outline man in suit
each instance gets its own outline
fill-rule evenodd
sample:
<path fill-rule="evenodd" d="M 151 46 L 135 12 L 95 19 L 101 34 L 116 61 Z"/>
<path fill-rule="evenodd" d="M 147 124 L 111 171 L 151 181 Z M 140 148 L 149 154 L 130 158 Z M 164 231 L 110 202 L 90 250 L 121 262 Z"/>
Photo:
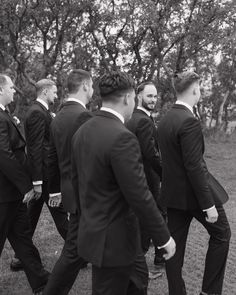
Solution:
<path fill-rule="evenodd" d="M 31 235 L 33 236 L 35 230 L 44 204 L 48 205 L 49 194 L 48 193 L 48 177 L 47 173 L 48 165 L 48 154 L 50 134 L 50 126 L 52 118 L 49 108 L 49 104 L 52 104 L 57 97 L 57 88 L 53 80 L 43 79 L 36 83 L 37 99 L 29 109 L 26 114 L 24 124 L 26 140 L 28 159 L 29 168 L 33 183 L 36 199 L 32 200 L 28 205 L 28 212 L 31 228 Z M 53 208 L 48 206 L 49 209 L 58 231 L 64 240 L 65 240 L 68 226 L 67 214 L 62 207 Z M 21 264 L 16 257 L 10 264 L 12 270 L 17 270 L 21 269 Z"/>
<path fill-rule="evenodd" d="M 81 257 L 92 263 L 92 294 L 101 295 L 118 295 L 131 294 L 127 290 L 140 246 L 139 229 L 136 216 L 137 215 L 141 223 L 147 227 L 155 245 L 166 250 L 165 259 L 171 258 L 175 251 L 175 244 L 148 188 L 142 165 L 139 145 L 135 136 L 124 126 L 124 122 L 131 118 L 134 107 L 134 99 L 135 95 L 133 79 L 124 73 L 117 71 L 102 76 L 99 85 L 100 92 L 102 99 L 102 110 L 79 128 L 72 139 L 72 181 L 80 212 L 78 236 L 78 252 Z"/>
<path fill-rule="evenodd" d="M 162 171 L 160 162 L 158 142 L 157 139 L 157 132 L 151 113 L 154 109 L 157 101 L 157 90 L 153 82 L 149 81 L 148 82 L 144 82 L 138 86 L 137 91 L 137 98 L 138 104 L 137 108 L 135 108 L 131 118 L 126 125 L 128 129 L 136 135 L 139 142 L 141 151 L 145 174 L 149 188 L 158 206 L 164 217 L 166 213 L 165 210 L 161 205 L 160 202 L 160 185 L 161 171 Z M 145 230 L 141 229 L 141 238 L 142 248 L 145 254 L 148 250 L 150 245 L 150 237 Z M 157 248 L 155 248 L 155 253 L 154 264 L 159 265 L 163 262 L 162 256 L 160 256 Z"/>
<path fill-rule="evenodd" d="M 48 204 L 49 195 L 48 190 L 48 155 L 50 136 L 50 125 L 52 121 L 52 116 L 49 110 L 49 105 L 54 103 L 54 102 L 57 97 L 57 87 L 53 81 L 46 79 L 39 80 L 36 85 L 37 99 L 29 109 L 26 115 L 24 124 L 25 130 L 27 150 L 29 161 L 29 165 L 35 192 L 37 193 L 38 199 L 29 203 L 28 211 L 33 235 L 39 219 L 43 204 Z M 48 206 L 49 209 L 59 233 L 65 240 L 68 226 L 66 211 L 62 207 L 54 208 Z"/>
<path fill-rule="evenodd" d="M 68 231 L 65 243 L 61 255 L 56 264 L 53 270 L 46 288 L 43 295 L 55 295 L 59 294 L 63 295 L 68 294 L 78 274 L 80 269 L 86 265 L 84 259 L 78 256 L 77 247 L 78 218 L 76 202 L 71 180 L 71 143 L 72 137 L 77 130 L 86 120 L 90 119 L 92 115 L 86 108 L 93 95 L 93 82 L 89 73 L 83 70 L 77 69 L 69 73 L 67 80 L 67 86 L 69 93 L 68 99 L 64 102 L 63 106 L 51 125 L 51 141 L 49 153 L 49 190 L 50 194 L 49 203 L 52 206 L 58 206 L 61 200 L 66 211 L 70 213 Z"/>
<path fill-rule="evenodd" d="M 35 294 L 38 294 L 47 282 L 49 273 L 43 268 L 38 251 L 32 242 L 32 239 L 30 235 L 26 204 L 34 198 L 34 194 L 33 187 L 27 169 L 25 149 L 25 141 L 23 136 L 6 108 L 13 100 L 13 96 L 15 91 L 13 83 L 10 77 L 0 74 L 0 162 L 0 248 L 0 256 L 7 238 L 15 252 L 21 260 L 29 283 Z"/>
<path fill-rule="evenodd" d="M 185 295 L 186 293 L 184 281 L 182 277 L 182 269 L 187 236 L 190 224 L 193 218 L 196 218 L 206 229 L 210 236 L 209 245 L 207 253 L 201 294 L 208 295 L 212 294 L 217 295 L 222 294 L 222 288 L 226 262 L 229 247 L 230 233 L 230 229 L 224 209 L 222 205 L 227 201 L 228 197 L 226 193 L 222 187 L 213 176 L 209 173 L 203 157 L 204 149 L 204 141 L 200 123 L 195 117 L 193 113 L 193 106 L 197 104 L 200 98 L 200 92 L 199 77 L 195 72 L 188 71 L 174 75 L 173 83 L 177 94 L 177 100 L 175 104 L 162 120 L 159 124 L 158 132 L 159 146 L 161 151 L 162 161 L 162 197 L 166 203 L 168 216 L 168 226 L 172 235 L 176 242 L 176 254 L 173 258 L 166 262 L 166 268 L 170 295 Z"/>

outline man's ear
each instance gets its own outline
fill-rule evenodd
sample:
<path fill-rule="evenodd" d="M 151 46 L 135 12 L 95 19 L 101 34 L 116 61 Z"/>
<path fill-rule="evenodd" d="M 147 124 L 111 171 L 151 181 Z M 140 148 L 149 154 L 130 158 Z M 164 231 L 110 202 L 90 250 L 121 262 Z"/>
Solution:
<path fill-rule="evenodd" d="M 42 93 L 43 93 L 44 96 L 46 96 L 48 92 L 48 90 L 49 89 L 45 88 Z"/>
<path fill-rule="evenodd" d="M 124 105 L 129 105 L 129 95 L 127 92 L 124 96 L 123 101 Z"/>
<path fill-rule="evenodd" d="M 4 92 L 3 91 L 3 87 L 0 86 L 0 93 Z"/>
<path fill-rule="evenodd" d="M 83 84 L 83 89 L 86 93 L 88 90 L 88 85 L 87 81 L 84 81 Z"/>
<path fill-rule="evenodd" d="M 143 97 L 141 91 L 138 95 L 137 93 L 136 100 L 139 105 L 140 104 L 141 104 Z"/>

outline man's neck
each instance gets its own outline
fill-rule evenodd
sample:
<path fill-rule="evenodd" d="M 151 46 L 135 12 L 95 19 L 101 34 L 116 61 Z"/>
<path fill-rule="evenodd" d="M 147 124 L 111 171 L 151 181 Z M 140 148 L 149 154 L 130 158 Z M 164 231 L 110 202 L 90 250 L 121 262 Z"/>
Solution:
<path fill-rule="evenodd" d="M 0 105 L 0 107 L 4 112 L 6 108 L 5 107 L 1 102 Z"/>
<path fill-rule="evenodd" d="M 85 106 L 88 102 L 87 98 L 82 94 L 76 93 L 78 94 L 69 93 L 68 98 L 69 99 L 75 99 L 82 102 Z"/>
<path fill-rule="evenodd" d="M 36 100 L 40 103 L 45 107 L 48 109 L 49 108 L 48 103 L 45 98 L 39 97 L 38 96 Z"/>
<path fill-rule="evenodd" d="M 192 107 L 194 106 L 194 99 L 188 95 L 184 96 L 177 96 L 177 101 L 180 101 L 186 104 L 187 104 Z"/>
<path fill-rule="evenodd" d="M 147 109 L 142 106 L 138 106 L 137 109 L 141 110 L 145 113 L 146 113 L 150 118 L 151 114 L 150 110 Z"/>
<path fill-rule="evenodd" d="M 103 108 L 107 108 L 112 110 L 119 114 L 125 119 L 125 115 L 121 108 L 117 105 L 115 104 L 105 103 L 103 102 L 102 106 Z"/>

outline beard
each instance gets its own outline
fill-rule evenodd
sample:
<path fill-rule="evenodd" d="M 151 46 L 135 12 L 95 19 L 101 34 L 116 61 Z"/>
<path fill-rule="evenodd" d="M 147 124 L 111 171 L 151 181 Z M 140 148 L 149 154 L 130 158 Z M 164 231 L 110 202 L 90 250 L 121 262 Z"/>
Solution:
<path fill-rule="evenodd" d="M 152 103 L 148 104 L 146 102 L 142 101 L 142 107 L 149 111 L 153 111 L 153 110 L 155 106 L 156 105 Z"/>

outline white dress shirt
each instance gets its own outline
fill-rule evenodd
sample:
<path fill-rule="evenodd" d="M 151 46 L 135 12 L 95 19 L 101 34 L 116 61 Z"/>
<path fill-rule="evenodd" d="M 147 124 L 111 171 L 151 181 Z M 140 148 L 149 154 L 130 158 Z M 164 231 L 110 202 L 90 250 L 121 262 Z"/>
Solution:
<path fill-rule="evenodd" d="M 121 120 L 121 121 L 124 125 L 124 121 L 125 121 L 123 116 L 119 113 L 113 109 L 105 107 L 101 107 L 101 109 L 99 110 L 104 111 L 111 113 Z"/>
<path fill-rule="evenodd" d="M 84 104 L 85 103 L 80 100 L 72 97 L 70 97 L 65 101 L 67 102 L 71 102 L 69 101 L 75 102 L 81 104 L 85 109 L 86 107 L 86 105 Z"/>

